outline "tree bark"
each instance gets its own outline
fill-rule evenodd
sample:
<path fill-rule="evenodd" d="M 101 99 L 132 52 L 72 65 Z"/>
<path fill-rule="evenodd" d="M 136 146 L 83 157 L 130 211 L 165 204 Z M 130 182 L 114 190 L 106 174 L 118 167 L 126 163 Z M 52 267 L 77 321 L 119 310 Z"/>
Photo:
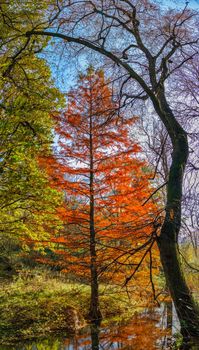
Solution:
<path fill-rule="evenodd" d="M 167 189 L 167 193 L 166 214 L 165 218 L 158 241 L 158 245 L 160 252 L 160 256 L 163 267 L 166 280 L 168 286 L 174 303 L 181 327 L 181 332 L 185 341 L 188 341 L 199 336 L 199 311 L 185 280 L 184 274 L 180 260 L 178 245 L 178 236 L 181 224 L 181 212 L 182 190 L 183 177 L 186 164 L 188 157 L 188 142 L 186 133 L 178 123 L 169 107 L 164 94 L 161 94 L 159 100 L 162 113 L 161 118 L 165 125 L 170 136 L 173 148 L 172 158 L 172 162 L 169 173 L 169 177 Z"/>
<path fill-rule="evenodd" d="M 91 291 L 90 306 L 89 317 L 91 321 L 97 325 L 100 324 L 102 317 L 99 306 L 99 295 L 98 276 L 97 265 L 96 242 L 95 231 L 94 212 L 95 208 L 94 207 L 94 174 L 93 151 L 93 136 L 92 113 L 92 109 L 90 112 L 90 133 L 89 138 L 90 138 L 89 142 L 90 156 L 90 262 L 91 284 Z"/>

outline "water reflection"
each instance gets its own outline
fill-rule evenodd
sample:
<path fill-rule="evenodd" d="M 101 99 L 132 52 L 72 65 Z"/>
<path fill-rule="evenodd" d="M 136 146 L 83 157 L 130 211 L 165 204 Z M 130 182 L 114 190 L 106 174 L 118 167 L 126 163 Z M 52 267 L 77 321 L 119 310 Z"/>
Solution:
<path fill-rule="evenodd" d="M 96 324 L 95 326 L 94 324 L 90 326 L 91 340 L 92 350 L 99 350 L 99 339 L 100 329 Z"/>
<path fill-rule="evenodd" d="M 166 331 L 157 326 L 160 325 L 160 314 L 153 312 L 135 317 L 128 323 L 115 326 L 98 328 L 97 326 L 92 326 L 83 330 L 82 334 L 78 334 L 71 338 L 66 337 L 61 339 L 48 339 L 38 342 L 34 342 L 30 344 L 25 344 L 12 347 L 0 347 L 0 350 L 78 350 L 134 350 L 141 350 L 145 349 L 149 350 L 168 349 L 168 342 L 164 342 L 167 337 Z"/>

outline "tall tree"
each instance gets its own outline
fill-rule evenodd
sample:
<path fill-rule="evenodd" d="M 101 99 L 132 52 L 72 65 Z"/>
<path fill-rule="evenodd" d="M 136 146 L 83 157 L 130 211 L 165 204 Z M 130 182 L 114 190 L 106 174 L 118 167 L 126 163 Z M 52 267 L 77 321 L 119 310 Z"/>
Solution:
<path fill-rule="evenodd" d="M 49 153 L 52 140 L 52 120 L 49 114 L 61 104 L 61 94 L 53 85 L 50 75 L 50 71 L 44 60 L 36 55 L 45 44 L 46 40 L 31 40 L 31 45 L 27 47 L 27 40 L 18 34 L 23 30 L 23 25 L 18 19 L 26 9 L 26 16 L 39 20 L 41 16 L 33 14 L 34 4 L 28 9 L 24 3 L 24 8 L 18 7 L 13 1 L 0 4 L 1 30 L 2 34 L 1 38 L 0 71 L 1 78 L 0 83 L 1 98 L 0 105 L 0 179 L 1 183 L 0 202 L 0 232 L 2 240 L 18 240 L 25 242 L 29 239 L 33 239 L 46 235 L 50 227 L 54 227 L 57 220 L 55 207 L 59 202 L 59 195 L 49 186 L 46 175 L 40 169 L 38 160 L 40 153 Z M 22 45 L 24 49 L 20 53 L 16 51 L 16 41 Z M 17 33 L 9 20 L 10 15 L 17 26 Z M 41 6 L 41 10 L 45 8 L 45 6 Z M 14 63 L 13 56 L 16 60 Z"/>
<path fill-rule="evenodd" d="M 66 248 L 64 255 L 65 263 L 71 271 L 71 266 L 76 262 L 75 270 L 79 265 L 82 273 L 89 272 L 86 268 L 89 264 L 91 289 L 90 318 L 96 321 L 100 319 L 98 282 L 103 273 L 107 279 L 113 274 L 113 265 L 117 265 L 117 277 L 121 283 L 126 284 L 140 267 L 148 254 L 151 262 L 151 249 L 155 242 L 157 232 L 154 228 L 154 219 L 157 209 L 156 205 L 149 203 L 142 205 L 150 193 L 149 178 L 144 161 L 140 160 L 137 154 L 140 150 L 139 146 L 131 140 L 132 126 L 135 122 L 136 117 L 130 117 L 125 120 L 117 114 L 117 106 L 112 100 L 111 91 L 101 71 L 96 72 L 90 67 L 85 75 L 81 76 L 77 88 L 68 93 L 68 109 L 55 116 L 57 123 L 56 132 L 59 137 L 57 152 L 54 157 L 46 158 L 45 162 L 53 184 L 64 191 L 67 202 L 65 208 L 60 208 L 59 212 L 65 224 L 66 233 L 53 240 Z"/>

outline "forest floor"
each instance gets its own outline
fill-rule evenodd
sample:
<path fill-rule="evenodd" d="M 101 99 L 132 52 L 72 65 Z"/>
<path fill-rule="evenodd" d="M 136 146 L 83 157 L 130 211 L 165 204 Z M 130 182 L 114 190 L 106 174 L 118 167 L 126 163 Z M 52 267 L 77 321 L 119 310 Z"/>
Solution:
<path fill-rule="evenodd" d="M 89 286 L 85 284 L 67 282 L 60 278 L 56 277 L 50 277 L 41 273 L 37 273 L 39 274 L 32 277 L 22 276 L 13 281 L 2 281 L 0 287 L 0 339 L 5 344 L 19 340 L 32 339 L 45 336 L 46 334 L 60 332 L 65 332 L 72 335 L 78 329 L 84 327 L 87 323 L 87 318 L 89 306 L 90 290 Z M 143 306 L 139 306 L 136 300 L 129 300 L 128 296 L 125 291 L 121 291 L 121 288 L 102 285 L 100 288 L 100 306 L 104 321 L 106 324 L 121 322 L 130 319 L 134 313 L 137 313 L 143 310 Z"/>

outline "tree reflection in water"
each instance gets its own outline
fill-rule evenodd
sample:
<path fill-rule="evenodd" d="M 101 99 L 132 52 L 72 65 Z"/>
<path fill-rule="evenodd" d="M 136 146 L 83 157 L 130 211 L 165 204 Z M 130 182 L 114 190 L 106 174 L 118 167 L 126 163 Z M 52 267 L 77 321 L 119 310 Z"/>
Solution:
<path fill-rule="evenodd" d="M 49 340 L 42 341 L 15 347 L 9 347 L 8 350 L 76 350 L 139 350 L 148 349 L 146 350 L 168 349 L 164 342 L 166 331 L 157 326 L 161 315 L 153 313 L 135 317 L 128 323 L 109 327 L 99 327 L 92 325 L 80 334 L 76 335 L 72 338 Z M 6 350 L 6 347 L 0 348 L 0 350 Z"/>
<path fill-rule="evenodd" d="M 89 346 L 81 349 L 85 350 L 105 350 L 112 349 L 116 350 L 118 349 L 125 350 L 129 350 L 133 349 L 140 350 L 146 349 L 151 350 L 157 350 L 157 346 L 159 343 L 159 349 L 162 349 L 162 346 L 166 332 L 157 327 L 158 315 L 147 315 L 140 317 L 135 317 L 132 321 L 125 325 L 118 326 L 114 326 L 109 328 L 102 328 L 100 334 L 96 332 L 95 339 L 92 335 L 91 339 L 95 341 L 88 345 Z M 97 335 L 99 335 L 98 347 L 96 347 L 96 339 Z"/>
<path fill-rule="evenodd" d="M 51 338 L 29 344 L 10 346 L 0 345 L 0 350 L 141 350 L 145 349 L 150 350 L 166 350 L 171 349 L 172 332 L 173 322 L 171 303 L 166 303 L 162 306 L 164 310 L 160 310 L 156 313 L 153 311 L 140 315 L 134 316 L 132 320 L 127 323 L 123 322 L 118 325 L 114 325 L 107 327 L 98 327 L 93 325 L 82 330 L 82 332 L 70 338 L 69 337 L 65 337 L 53 339 Z M 181 349 L 186 350 L 195 350 L 199 349 L 199 345 L 196 341 L 196 345 L 184 344 Z"/>

